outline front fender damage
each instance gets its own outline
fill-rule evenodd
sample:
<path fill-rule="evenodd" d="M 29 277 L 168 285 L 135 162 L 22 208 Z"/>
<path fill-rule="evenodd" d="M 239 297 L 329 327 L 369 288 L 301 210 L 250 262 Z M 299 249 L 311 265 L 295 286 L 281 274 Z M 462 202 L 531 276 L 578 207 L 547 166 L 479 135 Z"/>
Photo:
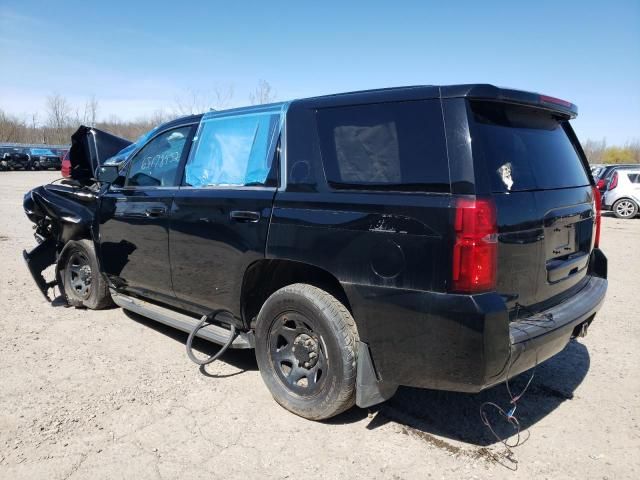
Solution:
<path fill-rule="evenodd" d="M 66 185 L 50 184 L 35 188 L 26 194 L 24 200 L 24 209 L 27 216 L 35 225 L 35 235 L 38 245 L 30 251 L 23 251 L 23 256 L 30 273 L 39 289 L 47 301 L 52 302 L 49 292 L 52 288 L 62 283 L 60 277 L 59 270 L 56 266 L 55 279 L 50 281 L 46 280 L 43 272 L 52 265 L 57 264 L 64 256 L 65 245 L 71 240 L 79 238 L 92 238 L 93 225 L 95 218 L 97 199 L 96 193 L 89 189 Z M 61 297 L 65 300 L 64 289 L 60 288 Z"/>

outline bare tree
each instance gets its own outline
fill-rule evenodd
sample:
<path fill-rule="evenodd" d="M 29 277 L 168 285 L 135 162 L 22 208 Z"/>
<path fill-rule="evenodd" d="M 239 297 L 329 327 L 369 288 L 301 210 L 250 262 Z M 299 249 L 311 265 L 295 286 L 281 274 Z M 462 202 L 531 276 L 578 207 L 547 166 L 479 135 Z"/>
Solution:
<path fill-rule="evenodd" d="M 56 93 L 47 97 L 46 103 L 46 107 L 48 118 L 48 126 L 53 129 L 60 130 L 68 126 L 70 114 L 70 106 L 66 98 Z"/>
<path fill-rule="evenodd" d="M 215 97 L 215 101 L 214 108 L 217 110 L 222 110 L 230 107 L 234 94 L 234 84 L 218 84 L 214 87 L 213 92 Z"/>
<path fill-rule="evenodd" d="M 178 115 L 187 115 L 203 113 L 212 109 L 219 110 L 227 108 L 229 106 L 234 94 L 234 88 L 232 84 L 216 84 L 213 89 L 209 91 L 195 90 L 188 90 L 182 94 L 175 97 L 175 105 L 174 112 Z"/>
<path fill-rule="evenodd" d="M 85 122 L 91 125 L 96 125 L 97 121 L 97 115 L 99 107 L 98 101 L 93 94 L 85 103 Z"/>
<path fill-rule="evenodd" d="M 209 95 L 201 91 L 195 90 L 188 90 L 185 92 L 175 97 L 175 102 L 174 112 L 178 115 L 188 115 L 202 113 L 210 109 L 211 100 Z"/>
<path fill-rule="evenodd" d="M 249 94 L 249 99 L 251 104 L 254 105 L 265 104 L 274 102 L 276 98 L 276 94 L 269 83 L 265 80 L 260 79 L 258 85 L 254 91 Z"/>
<path fill-rule="evenodd" d="M 604 139 L 600 141 L 586 140 L 583 144 L 583 149 L 588 160 L 592 164 L 598 164 L 603 163 L 604 159 L 603 157 L 605 152 L 607 149 L 606 140 Z"/>

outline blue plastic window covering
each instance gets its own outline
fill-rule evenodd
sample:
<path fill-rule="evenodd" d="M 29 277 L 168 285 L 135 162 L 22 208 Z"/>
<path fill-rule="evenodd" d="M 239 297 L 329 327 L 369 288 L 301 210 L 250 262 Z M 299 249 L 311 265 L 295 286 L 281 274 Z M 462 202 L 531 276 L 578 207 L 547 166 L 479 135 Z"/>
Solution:
<path fill-rule="evenodd" d="M 195 187 L 212 186 L 240 186 L 265 184 L 272 162 L 272 149 L 280 121 L 280 108 L 263 111 L 254 111 L 244 114 L 204 116 L 195 141 L 195 147 L 185 168 L 185 184 Z"/>

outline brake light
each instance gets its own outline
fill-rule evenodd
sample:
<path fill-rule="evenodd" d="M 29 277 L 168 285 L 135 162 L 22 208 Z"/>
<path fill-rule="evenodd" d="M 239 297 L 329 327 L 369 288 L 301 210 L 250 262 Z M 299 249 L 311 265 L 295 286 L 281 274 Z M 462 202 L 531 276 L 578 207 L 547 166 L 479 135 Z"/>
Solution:
<path fill-rule="evenodd" d="M 601 226 L 601 215 L 602 211 L 601 194 L 598 188 L 594 186 L 593 190 L 594 204 L 595 220 L 595 231 L 594 248 L 598 248 L 599 246 Z"/>
<path fill-rule="evenodd" d="M 612 190 L 616 188 L 618 184 L 618 172 L 614 172 L 609 184 L 608 189 L 608 190 Z"/>
<path fill-rule="evenodd" d="M 544 95 L 540 95 L 540 101 L 543 103 L 547 103 L 565 106 L 566 107 L 571 107 L 572 103 L 568 101 L 549 96 Z"/>
<path fill-rule="evenodd" d="M 604 190 L 605 188 L 606 183 L 604 179 L 605 178 L 602 178 L 598 180 L 596 184 L 596 188 L 599 190 Z"/>
<path fill-rule="evenodd" d="M 457 292 L 474 293 L 495 289 L 497 277 L 497 218 L 495 205 L 491 199 L 457 199 L 454 225 L 455 239 L 453 253 L 452 284 L 453 290 Z"/>

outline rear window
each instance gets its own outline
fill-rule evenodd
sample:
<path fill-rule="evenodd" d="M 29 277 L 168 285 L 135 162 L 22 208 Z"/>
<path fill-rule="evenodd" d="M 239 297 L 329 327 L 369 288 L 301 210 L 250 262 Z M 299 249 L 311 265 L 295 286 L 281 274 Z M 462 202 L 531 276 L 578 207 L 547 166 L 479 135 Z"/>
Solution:
<path fill-rule="evenodd" d="M 384 103 L 327 108 L 317 111 L 317 118 L 321 152 L 327 180 L 333 188 L 442 192 L 450 192 L 449 174 L 442 116 L 439 100 Z"/>
<path fill-rule="evenodd" d="M 549 112 L 535 108 L 484 101 L 474 101 L 470 102 L 473 115 L 472 136 L 472 146 L 475 159 L 483 160 L 489 171 L 493 192 L 553 189 L 589 185 L 589 178 L 578 154 L 563 126 L 562 121 Z"/>

